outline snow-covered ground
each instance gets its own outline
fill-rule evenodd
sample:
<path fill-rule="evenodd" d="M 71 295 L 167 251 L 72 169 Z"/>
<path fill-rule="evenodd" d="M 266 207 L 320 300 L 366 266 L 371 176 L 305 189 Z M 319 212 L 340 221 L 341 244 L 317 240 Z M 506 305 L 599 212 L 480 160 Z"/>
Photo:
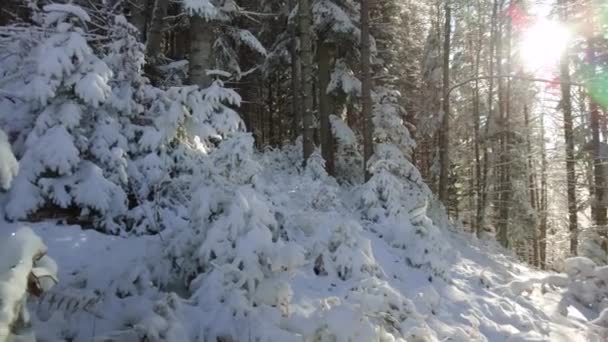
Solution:
<path fill-rule="evenodd" d="M 294 260 L 282 260 L 289 272 L 263 285 L 259 284 L 251 300 L 256 303 L 243 313 L 236 310 L 241 304 L 207 298 L 226 290 L 204 287 L 214 281 L 202 278 L 203 285 L 164 283 L 160 275 L 169 272 L 163 260 L 171 231 L 159 235 L 123 237 L 105 235 L 89 229 L 50 222 L 34 223 L 1 223 L 2 239 L 22 225 L 28 224 L 48 245 L 48 253 L 59 265 L 59 284 L 41 298 L 31 300 L 30 309 L 39 341 L 140 341 L 144 336 L 146 341 L 207 341 L 223 332 L 233 335 L 240 341 L 344 341 L 446 341 L 602 341 L 600 335 L 589 330 L 589 321 L 595 318 L 588 310 L 576 305 L 570 306 L 566 317 L 561 313 L 559 305 L 564 289 L 542 280 L 551 274 L 534 270 L 518 262 L 491 241 L 481 241 L 470 235 L 427 224 L 429 230 L 418 238 L 418 233 L 401 236 L 387 228 L 361 219 L 352 205 L 353 190 L 330 184 L 305 184 L 293 169 L 280 169 L 285 165 L 265 160 L 266 170 L 257 182 L 258 192 L 273 189 L 269 197 L 277 212 L 286 213 L 282 223 L 290 233 L 292 244 L 283 248 L 304 248 L 302 260 L 297 251 L 281 254 L 282 259 L 292 254 Z M 403 246 L 394 243 L 399 237 L 412 243 Z M 324 261 L 315 256 L 326 248 Z M 324 202 L 311 205 L 311 197 Z M 340 246 L 331 248 L 333 241 L 342 241 Z M 352 269 L 342 265 L 356 265 Z"/>
<path fill-rule="evenodd" d="M 531 293 L 514 291 L 509 282 L 544 278 L 546 274 L 531 269 L 498 252 L 497 248 L 486 242 L 482 243 L 469 236 L 445 231 L 445 236 L 460 255 L 454 260 L 446 277 L 450 281 L 434 278 L 425 271 L 405 266 L 398 254 L 384 247 L 382 241 L 370 234 L 375 259 L 382 267 L 387 281 L 404 296 L 411 299 L 430 329 L 443 338 L 451 335 L 453 341 L 467 341 L 473 335 L 477 340 L 498 341 L 593 341 L 592 336 L 588 336 L 585 315 L 573 307 L 569 308 L 568 317 L 561 316 L 557 309 L 561 296 L 558 288 L 542 293 L 540 281 L 534 285 Z M 92 230 L 83 230 L 79 227 L 42 223 L 31 225 L 36 233 L 43 238 L 49 249 L 48 253 L 59 265 L 59 285 L 41 299 L 32 301 L 31 306 L 40 341 L 54 341 L 54 336 L 74 337 L 76 341 L 92 341 L 95 336 L 113 335 L 109 332 L 129 327 L 128 322 L 136 324 L 157 301 L 165 297 L 159 293 L 118 299 L 120 291 L 129 291 L 129 284 L 135 281 L 131 275 L 139 273 L 135 269 L 144 266 L 146 260 L 154 259 L 162 242 L 158 236 L 123 238 L 100 234 Z M 334 296 L 340 298 L 347 294 L 352 283 L 337 283 L 302 272 L 295 277 L 294 298 L 289 308 L 294 314 L 303 315 L 314 306 L 315 301 Z M 196 327 L 197 321 L 209 317 L 198 317 L 185 307 L 182 322 L 186 332 Z M 2 235 L 15 229 L 17 225 L 5 224 Z M 290 318 L 282 318 L 287 326 Z"/>

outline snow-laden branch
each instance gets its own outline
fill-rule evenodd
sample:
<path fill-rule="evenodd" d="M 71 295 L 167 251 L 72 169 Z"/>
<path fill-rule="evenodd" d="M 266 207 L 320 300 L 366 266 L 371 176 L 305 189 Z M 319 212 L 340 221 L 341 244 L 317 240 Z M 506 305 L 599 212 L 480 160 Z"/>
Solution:
<path fill-rule="evenodd" d="M 38 296 L 52 287 L 57 281 L 57 266 L 53 260 L 46 256 L 47 249 L 41 239 L 29 227 L 23 227 L 9 237 L 0 242 L 0 340 L 8 337 L 7 341 L 35 341 L 27 312 L 26 302 L 28 295 Z"/>

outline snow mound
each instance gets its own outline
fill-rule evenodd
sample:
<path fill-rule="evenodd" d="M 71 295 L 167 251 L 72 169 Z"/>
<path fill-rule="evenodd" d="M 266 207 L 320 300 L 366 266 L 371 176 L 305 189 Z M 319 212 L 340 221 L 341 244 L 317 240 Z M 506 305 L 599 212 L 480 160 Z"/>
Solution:
<path fill-rule="evenodd" d="M 578 307 L 584 310 L 589 311 L 589 315 L 594 315 L 598 317 L 593 321 L 595 325 L 604 326 L 603 323 L 606 317 L 606 309 L 608 309 L 608 266 L 603 266 L 599 267 L 590 259 L 583 257 L 573 257 L 565 260 L 565 271 L 568 276 L 567 286 L 567 290 L 564 294 L 560 304 L 560 308 L 563 313 L 567 312 L 569 306 Z"/>

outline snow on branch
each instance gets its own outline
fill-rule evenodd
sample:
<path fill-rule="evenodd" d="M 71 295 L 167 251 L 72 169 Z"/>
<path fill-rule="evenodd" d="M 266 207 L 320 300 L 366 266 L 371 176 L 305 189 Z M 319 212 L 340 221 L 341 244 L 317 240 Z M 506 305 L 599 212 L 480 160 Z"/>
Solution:
<path fill-rule="evenodd" d="M 57 281 L 57 266 L 53 260 L 46 256 L 46 247 L 40 238 L 29 227 L 23 227 L 9 237 L 0 242 L 0 336 L 8 336 L 9 340 L 24 341 L 35 340 L 30 327 L 26 304 L 28 294 L 38 296 L 52 287 Z"/>

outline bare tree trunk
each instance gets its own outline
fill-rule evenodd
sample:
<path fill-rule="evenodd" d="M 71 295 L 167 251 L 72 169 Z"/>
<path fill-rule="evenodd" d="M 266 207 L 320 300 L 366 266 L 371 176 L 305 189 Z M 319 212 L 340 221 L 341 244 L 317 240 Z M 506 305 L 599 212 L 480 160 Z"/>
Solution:
<path fill-rule="evenodd" d="M 601 239 L 600 244 L 604 252 L 608 252 L 608 242 L 606 238 L 607 220 L 607 213 L 605 193 L 606 182 L 604 178 L 605 172 L 601 154 L 600 121 L 600 113 L 598 104 L 590 96 L 589 100 L 590 118 L 590 124 L 592 133 L 594 178 L 594 215 L 593 219 L 597 230 Z M 587 47 L 586 56 L 588 61 L 595 61 L 595 55 L 593 37 L 587 38 Z M 595 77 L 595 72 L 592 72 L 591 77 Z"/>
<path fill-rule="evenodd" d="M 175 39 L 175 53 L 173 57 L 176 59 L 185 59 L 188 53 L 189 37 L 189 31 L 185 30 L 177 32 Z"/>
<path fill-rule="evenodd" d="M 213 29 L 205 19 L 199 16 L 192 16 L 190 19 L 190 34 L 191 42 L 189 58 L 189 84 L 198 85 L 201 87 L 207 87 L 212 83 L 212 78 L 207 73 L 208 70 L 213 68 L 212 57 L 212 48 L 214 40 L 214 36 Z"/>
<path fill-rule="evenodd" d="M 298 33 L 294 24 L 290 28 L 291 41 L 289 46 L 291 58 L 291 70 L 292 114 L 292 122 L 291 133 L 292 141 L 295 142 L 295 140 L 302 130 L 302 103 L 300 87 L 302 82 L 301 71 L 302 73 L 300 57 L 297 50 L 297 39 Z M 295 8 L 294 0 L 289 0 L 289 7 L 291 11 Z"/>
<path fill-rule="evenodd" d="M 490 142 L 488 139 L 490 125 L 492 121 L 493 111 L 493 104 L 494 78 L 490 77 L 488 80 L 488 92 L 487 107 L 488 114 L 486 119 L 485 136 L 483 146 L 483 161 L 484 159 L 482 178 L 481 210 L 481 223 L 483 226 L 485 219 L 486 209 L 488 205 L 488 193 L 489 183 L 488 179 L 490 162 L 489 147 Z M 491 19 L 491 25 L 489 53 L 489 73 L 492 77 L 494 73 L 494 52 L 496 43 L 497 25 L 498 0 L 494 0 Z"/>
<path fill-rule="evenodd" d="M 275 111 L 274 105 L 273 88 L 273 84 L 272 75 L 269 75 L 267 82 L 267 99 L 266 104 L 267 116 L 266 124 L 268 128 L 268 135 L 267 144 L 274 147 L 275 136 L 274 127 L 274 123 L 273 125 L 274 120 L 273 115 Z"/>
<path fill-rule="evenodd" d="M 541 159 L 541 169 L 540 214 L 539 241 L 539 256 L 541 269 L 546 269 L 546 250 L 547 240 L 546 242 L 547 234 L 547 162 L 545 144 L 545 137 L 544 114 L 542 112 L 540 119 L 540 137 Z"/>
<path fill-rule="evenodd" d="M 332 97 L 326 92 L 330 81 L 330 71 L 332 60 L 332 46 L 319 40 L 317 47 L 318 57 L 318 70 L 319 74 L 318 79 L 319 111 L 321 134 L 321 140 L 322 154 L 325 161 L 325 168 L 329 175 L 335 176 L 335 164 L 334 139 L 329 118 L 333 111 Z"/>
<path fill-rule="evenodd" d="M 535 170 L 532 158 L 532 151 L 531 136 L 529 120 L 529 114 L 527 105 L 524 105 L 524 121 L 526 132 L 526 150 L 527 154 L 528 176 L 528 184 L 531 207 L 538 212 L 537 201 Z M 533 235 L 532 243 L 533 257 L 532 255 L 533 260 L 532 265 L 539 267 L 539 253 L 538 234 L 536 224 L 535 226 L 531 227 Z"/>
<path fill-rule="evenodd" d="M 501 165 L 502 171 L 501 202 L 499 227 L 501 228 L 501 232 L 500 237 L 504 247 L 509 247 L 508 229 L 508 225 L 511 208 L 512 185 L 511 182 L 511 117 L 511 79 L 508 77 L 505 89 L 499 91 L 504 91 L 504 95 L 500 101 L 502 116 L 502 120 L 503 127 L 501 137 L 502 149 L 501 154 L 502 160 Z M 511 21 L 509 18 L 507 24 L 507 30 L 506 43 L 507 47 L 506 52 L 506 69 L 507 74 L 511 74 L 511 46 L 512 30 Z M 502 56 L 502 51 L 499 55 Z"/>
<path fill-rule="evenodd" d="M 303 110 L 303 156 L 305 164 L 313 151 L 314 147 L 313 106 L 313 86 L 312 63 L 312 47 L 310 27 L 311 23 L 311 10 L 309 0 L 299 0 L 299 7 L 300 33 L 302 69 L 302 77 L 303 83 L 302 90 Z"/>
<path fill-rule="evenodd" d="M 578 243 L 578 224 L 577 215 L 575 166 L 572 107 L 568 48 L 561 57 L 560 64 L 560 76 L 562 97 L 561 102 L 564 118 L 564 132 L 566 147 L 567 196 L 568 200 L 569 225 L 570 237 L 570 252 L 573 256 L 577 255 Z M 567 15 L 565 6 L 566 0 L 560 0 L 559 3 L 562 8 L 560 12 L 563 20 L 567 21 Z"/>
<path fill-rule="evenodd" d="M 167 14 L 169 0 L 155 0 L 151 20 L 147 34 L 146 51 L 146 56 L 153 61 L 162 53 L 163 31 L 163 21 Z"/>
<path fill-rule="evenodd" d="M 448 203 L 449 172 L 450 168 L 449 151 L 449 124 L 450 108 L 449 97 L 450 55 L 451 21 L 451 9 L 449 0 L 446 0 L 445 5 L 444 41 L 443 46 L 443 116 L 439 133 L 439 161 L 440 165 L 439 186 L 438 192 L 440 201 L 447 207 Z"/>
<path fill-rule="evenodd" d="M 498 104 L 499 118 L 498 123 L 501 127 L 499 128 L 500 132 L 500 165 L 498 169 L 499 175 L 499 190 L 498 199 L 499 213 L 497 225 L 497 240 L 502 246 L 507 247 L 509 243 L 508 234 L 509 199 L 507 194 L 508 192 L 508 175 L 506 155 L 507 151 L 506 130 L 506 106 L 504 82 L 501 77 L 498 80 Z M 503 37 L 502 39 L 503 25 L 502 20 L 499 20 L 496 33 L 496 67 L 498 75 L 502 75 L 503 45 Z M 502 12 L 502 6 L 500 6 L 499 11 Z"/>
<path fill-rule="evenodd" d="M 369 2 L 369 0 L 362 0 L 360 9 L 361 39 L 361 50 L 362 106 L 362 116 L 364 119 L 363 129 L 364 147 L 364 169 L 366 181 L 370 179 L 371 175 L 368 169 L 368 163 L 373 153 L 374 148 L 372 135 L 373 135 L 372 105 L 371 92 L 372 85 L 370 65 L 371 61 L 370 42 Z"/>
<path fill-rule="evenodd" d="M 475 178 L 476 180 L 475 187 L 477 203 L 476 201 L 475 221 L 474 223 L 476 236 L 480 238 L 483 228 L 483 211 L 482 206 L 484 205 L 482 191 L 482 174 L 480 150 L 480 97 L 479 80 L 475 81 L 473 100 L 474 145 L 475 161 Z M 478 14 L 478 32 L 476 51 L 474 65 L 474 70 L 475 78 L 479 76 L 480 65 L 483 35 L 482 26 L 483 28 L 482 11 L 479 1 L 477 10 Z"/>
<path fill-rule="evenodd" d="M 147 17 L 149 0 L 130 0 L 127 4 L 129 11 L 131 15 L 131 21 L 136 28 L 138 29 L 139 33 L 138 40 L 141 42 L 145 41 L 147 36 L 146 32 L 148 24 L 148 15 Z"/>

